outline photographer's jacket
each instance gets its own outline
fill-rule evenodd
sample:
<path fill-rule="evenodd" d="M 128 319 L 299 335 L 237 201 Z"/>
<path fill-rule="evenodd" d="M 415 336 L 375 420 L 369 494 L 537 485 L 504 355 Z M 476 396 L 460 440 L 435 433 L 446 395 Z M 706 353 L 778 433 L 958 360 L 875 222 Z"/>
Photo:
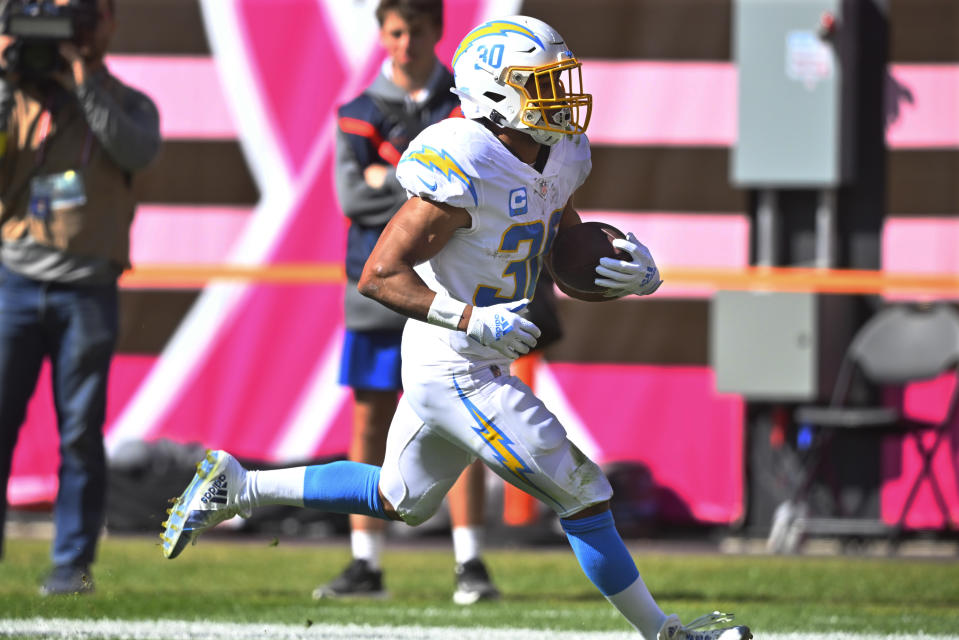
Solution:
<path fill-rule="evenodd" d="M 2 237 L 1 257 L 5 267 L 34 279 L 82 283 L 104 283 L 115 279 L 129 265 L 129 234 L 135 207 L 131 173 L 146 166 L 156 155 L 160 142 L 158 111 L 152 101 L 142 93 L 122 84 L 103 67 L 89 73 L 85 82 L 74 94 L 58 87 L 41 95 L 0 85 L 0 104 L 6 99 L 9 111 L 5 154 L 0 161 L 0 233 Z"/>

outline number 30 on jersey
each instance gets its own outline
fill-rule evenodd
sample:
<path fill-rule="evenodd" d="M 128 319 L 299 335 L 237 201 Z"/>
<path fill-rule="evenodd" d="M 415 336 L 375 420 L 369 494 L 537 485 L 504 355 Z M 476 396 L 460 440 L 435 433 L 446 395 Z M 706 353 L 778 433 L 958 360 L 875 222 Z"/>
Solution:
<path fill-rule="evenodd" d="M 502 235 L 497 252 L 515 255 L 516 259 L 509 261 L 502 275 L 504 280 L 512 279 L 512 291 L 504 292 L 508 288 L 505 283 L 498 286 L 483 284 L 478 285 L 473 297 L 473 305 L 483 307 L 528 298 L 532 300 L 544 257 L 552 245 L 563 210 L 557 209 L 551 213 L 548 224 L 541 220 L 514 224 L 508 227 Z"/>

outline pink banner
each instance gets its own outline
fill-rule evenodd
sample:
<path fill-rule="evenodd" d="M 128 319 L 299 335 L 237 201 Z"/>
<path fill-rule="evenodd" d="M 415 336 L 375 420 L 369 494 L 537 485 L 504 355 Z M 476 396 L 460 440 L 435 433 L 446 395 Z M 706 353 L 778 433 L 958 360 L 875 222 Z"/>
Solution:
<path fill-rule="evenodd" d="M 219 264 L 227 262 L 234 244 L 239 240 L 252 215 L 250 208 L 209 206 L 205 207 L 143 204 L 138 206 L 131 231 L 131 260 L 134 266 L 154 263 Z M 184 233 L 183 229 L 189 229 L 189 233 Z"/>
<path fill-rule="evenodd" d="M 641 463 L 648 468 L 661 495 L 665 511 L 661 515 L 672 521 L 735 522 L 744 514 L 743 403 L 741 397 L 716 393 L 714 375 L 708 368 L 597 364 L 592 365 L 553 364 L 548 365 L 573 410 L 586 421 L 596 459 L 604 463 L 628 461 Z"/>
<path fill-rule="evenodd" d="M 959 65 L 913 65 L 902 64 L 891 66 L 886 88 L 887 140 L 892 148 L 914 148 L 959 147 Z"/>
<path fill-rule="evenodd" d="M 660 145 L 729 146 L 735 142 L 737 123 L 737 78 L 735 66 L 729 63 L 626 61 L 586 60 L 583 68 L 584 84 L 594 96 L 594 110 L 587 133 L 594 144 L 621 145 Z"/>
<path fill-rule="evenodd" d="M 594 110 L 588 133 L 594 145 L 732 146 L 737 137 L 737 70 L 732 63 L 710 62 L 617 61 L 591 59 L 584 61 L 584 84 L 594 96 Z M 122 79 L 148 92 L 158 103 L 165 138 L 235 138 L 237 130 L 213 59 L 205 58 L 125 56 L 111 56 L 108 61 L 111 69 Z M 891 148 L 946 148 L 959 146 L 959 65 L 891 64 L 886 87 L 887 136 Z M 297 84 L 310 80 L 290 73 L 288 77 L 267 79 L 274 116 L 289 123 L 291 140 L 315 123 L 322 109 L 310 110 L 307 101 L 286 99 L 303 91 Z M 284 30 L 286 24 L 306 20 L 307 29 L 318 21 L 319 10 L 303 6 L 289 13 L 271 11 L 267 20 Z M 330 37 L 312 39 L 306 46 L 306 55 L 321 57 L 330 53 Z M 324 78 L 324 86 L 334 86 L 345 81 L 336 66 Z M 297 27 L 290 32 L 294 38 L 303 31 Z M 293 142 L 297 154 L 306 153 Z M 306 134 L 299 144 L 306 144 L 310 138 Z"/>
<path fill-rule="evenodd" d="M 156 102 L 161 118 L 161 133 L 165 139 L 236 139 L 236 129 L 213 58 L 180 56 L 170 57 L 122 56 L 112 55 L 107 58 L 107 66 L 121 80 L 147 93 Z"/>
<path fill-rule="evenodd" d="M 737 70 L 732 63 L 704 62 L 618 61 L 589 60 L 584 63 L 584 81 L 594 95 L 594 113 L 588 130 L 593 143 L 613 145 L 733 146 L 737 138 Z M 959 65 L 921 65 L 891 64 L 886 86 L 887 141 L 891 148 L 959 148 Z"/>

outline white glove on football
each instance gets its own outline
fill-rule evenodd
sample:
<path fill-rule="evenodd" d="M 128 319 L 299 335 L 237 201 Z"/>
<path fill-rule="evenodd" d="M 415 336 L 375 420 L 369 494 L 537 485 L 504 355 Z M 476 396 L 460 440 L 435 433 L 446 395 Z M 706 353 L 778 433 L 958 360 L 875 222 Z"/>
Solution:
<path fill-rule="evenodd" d="M 484 307 L 473 307 L 466 333 L 472 338 L 484 345 L 492 348 L 511 359 L 527 353 L 534 347 L 541 332 L 538 327 L 518 314 L 529 302 L 528 298 L 523 300 Z"/>
<path fill-rule="evenodd" d="M 595 268 L 599 277 L 594 280 L 597 286 L 605 287 L 608 291 L 604 294 L 608 297 L 621 297 L 629 294 L 648 295 L 656 291 L 662 283 L 658 269 L 648 249 L 638 241 L 633 233 L 629 232 L 626 239 L 616 239 L 612 241 L 613 246 L 629 253 L 633 261 L 620 260 L 605 257 L 600 259 L 600 265 Z"/>

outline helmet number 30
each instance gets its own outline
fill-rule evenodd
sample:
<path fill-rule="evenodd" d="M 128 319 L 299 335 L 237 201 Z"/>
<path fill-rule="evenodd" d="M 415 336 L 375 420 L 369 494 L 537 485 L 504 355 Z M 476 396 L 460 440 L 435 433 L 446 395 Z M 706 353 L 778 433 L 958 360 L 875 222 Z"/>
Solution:
<path fill-rule="evenodd" d="M 504 52 L 504 44 L 497 44 L 487 48 L 485 45 L 480 45 L 477 50 L 478 58 L 492 68 L 497 69 L 501 66 Z"/>

